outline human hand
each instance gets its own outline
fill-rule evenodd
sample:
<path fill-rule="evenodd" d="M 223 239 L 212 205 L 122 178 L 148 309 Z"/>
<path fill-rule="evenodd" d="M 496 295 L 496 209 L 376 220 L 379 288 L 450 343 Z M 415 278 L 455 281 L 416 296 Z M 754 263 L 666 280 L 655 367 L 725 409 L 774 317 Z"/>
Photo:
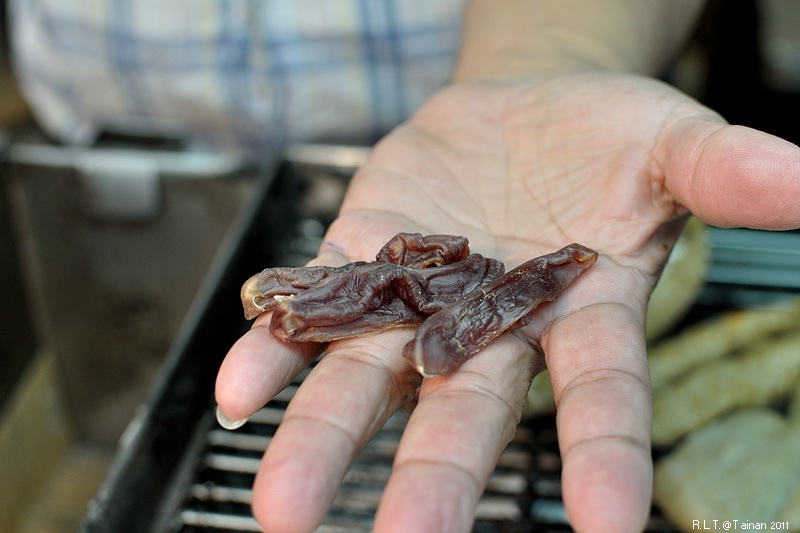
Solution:
<path fill-rule="evenodd" d="M 538 83 L 456 84 L 437 95 L 408 122 L 383 140 L 353 180 L 340 215 L 329 230 L 315 263 L 332 265 L 373 258 L 380 246 L 399 231 L 467 235 L 473 250 L 504 260 L 508 267 L 575 241 L 600 251 L 598 263 L 553 304 L 541 308 L 534 321 L 514 334 L 505 334 L 451 375 L 422 380 L 400 354 L 413 331 L 401 330 L 331 343 L 322 359 L 297 391 L 264 457 L 254 488 L 254 514 L 267 531 L 311 531 L 322 519 L 353 457 L 395 410 L 416 403 L 396 455 L 394 468 L 376 518 L 375 531 L 469 531 L 478 499 L 501 451 L 514 434 L 532 377 L 546 358 L 558 407 L 558 432 L 563 464 L 563 499 L 573 527 L 579 531 L 634 531 L 643 529 L 649 508 L 652 477 L 649 441 L 651 406 L 644 336 L 646 302 L 689 209 L 707 223 L 779 229 L 800 226 L 800 150 L 782 140 L 744 128 L 727 126 L 720 117 L 667 86 L 646 78 L 601 74 L 563 76 Z M 267 316 L 261 316 L 231 350 L 219 372 L 216 394 L 221 412 L 231 421 L 247 417 L 291 381 L 318 353 L 316 346 L 284 344 L 270 335 Z"/>

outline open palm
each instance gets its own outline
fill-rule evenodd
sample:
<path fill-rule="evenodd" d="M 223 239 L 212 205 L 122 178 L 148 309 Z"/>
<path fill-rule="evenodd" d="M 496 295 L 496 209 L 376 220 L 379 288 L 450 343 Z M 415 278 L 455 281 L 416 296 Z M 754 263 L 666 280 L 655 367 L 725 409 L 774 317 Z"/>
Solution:
<path fill-rule="evenodd" d="M 376 531 L 468 531 L 478 499 L 501 451 L 514 434 L 531 380 L 546 360 L 557 401 L 565 505 L 574 528 L 580 531 L 633 531 L 642 529 L 650 504 L 651 471 L 649 438 L 651 413 L 644 335 L 644 315 L 649 295 L 689 210 L 710 223 L 780 229 L 800 226 L 800 153 L 795 146 L 757 131 L 727 125 L 720 117 L 666 85 L 645 78 L 598 74 L 563 77 L 531 84 L 459 84 L 445 89 L 381 142 L 353 180 L 338 219 L 331 226 L 315 263 L 332 264 L 372 259 L 379 248 L 398 231 L 467 235 L 473 250 L 505 261 L 508 267 L 576 241 L 600 252 L 599 262 L 556 303 L 545 307 L 525 329 L 501 337 L 450 376 L 422 380 L 400 354 L 413 332 L 404 329 L 333 343 L 297 392 L 265 456 L 255 485 L 254 512 L 267 531 L 311 531 L 324 515 L 353 457 L 395 410 L 414 404 L 376 520 Z M 271 336 L 264 316 L 230 351 L 217 378 L 217 402 L 228 419 L 247 417 L 281 389 L 318 354 L 315 347 L 284 344 Z"/>

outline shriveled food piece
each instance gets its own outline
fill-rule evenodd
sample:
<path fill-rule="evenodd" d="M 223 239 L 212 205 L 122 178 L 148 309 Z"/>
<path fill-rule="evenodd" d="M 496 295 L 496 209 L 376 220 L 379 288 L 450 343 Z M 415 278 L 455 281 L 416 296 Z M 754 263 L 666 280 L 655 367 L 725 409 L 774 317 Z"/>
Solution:
<path fill-rule="evenodd" d="M 375 333 L 387 329 L 420 324 L 427 317 L 456 301 L 502 274 L 504 270 L 501 262 L 472 253 L 464 260 L 436 267 L 414 268 L 378 261 L 361 265 L 340 274 L 327 276 L 316 285 L 295 295 L 280 300 L 274 309 L 270 325 L 271 333 L 284 340 L 298 342 L 323 342 Z"/>
<path fill-rule="evenodd" d="M 333 276 L 343 276 L 357 268 L 367 264 L 366 262 L 353 262 L 340 267 L 319 266 L 301 267 L 278 267 L 268 268 L 250 278 L 243 284 L 240 295 L 243 306 L 245 319 L 250 320 L 265 312 L 271 311 L 282 298 L 295 295 L 316 285 L 326 278 Z"/>
<path fill-rule="evenodd" d="M 274 311 L 269 328 L 280 339 L 296 342 L 327 342 L 338 339 L 370 334 L 390 328 L 417 325 L 428 316 L 502 274 L 505 268 L 500 261 L 470 253 L 467 239 L 459 236 L 400 233 L 391 239 L 378 253 L 374 262 L 359 261 L 336 267 L 321 266 L 268 268 L 246 281 L 241 290 L 241 298 L 246 318 L 251 319 L 265 311 Z"/>
<path fill-rule="evenodd" d="M 424 268 L 434 266 L 440 266 L 466 259 L 469 254 L 469 248 L 468 241 L 465 237 L 448 235 L 432 235 L 424 236 L 418 233 L 399 233 L 383 246 L 376 256 L 376 260 L 416 268 Z"/>
<path fill-rule="evenodd" d="M 677 336 L 664 340 L 649 350 L 650 377 L 654 392 L 662 389 L 670 381 L 693 368 L 706 362 L 721 358 L 728 354 L 763 341 L 771 336 L 790 330 L 800 324 L 800 298 L 794 298 L 787 302 L 763 307 L 732 311 L 714 317 L 690 327 Z"/>
<path fill-rule="evenodd" d="M 685 531 L 696 530 L 698 521 L 709 525 L 724 520 L 740 520 L 740 525 L 730 529 L 735 530 L 745 529 L 741 522 L 746 520 L 751 523 L 781 521 L 800 516 L 800 425 L 792 423 L 778 413 L 768 408 L 754 408 L 728 415 L 693 433 L 673 451 L 658 461 L 655 468 L 654 501 L 666 516 Z M 800 531 L 800 522 L 791 519 L 784 530 Z"/>
<path fill-rule="evenodd" d="M 268 268 L 248 279 L 243 285 L 240 292 L 245 318 L 249 320 L 264 312 L 271 311 L 282 298 L 295 295 L 317 285 L 326 278 L 352 275 L 353 269 L 361 269 L 370 263 L 358 260 L 340 267 L 321 266 L 301 267 L 278 267 Z M 417 233 L 399 233 L 384 245 L 376 257 L 376 261 L 415 268 L 439 266 L 464 260 L 469 256 L 468 240 L 463 236 L 437 235 L 423 236 Z"/>
<path fill-rule="evenodd" d="M 800 330 L 797 330 L 760 344 L 735 357 L 723 359 L 698 367 L 681 379 L 669 384 L 654 394 L 653 444 L 657 446 L 670 445 L 693 430 L 732 410 L 745 407 L 763 405 L 784 395 L 800 381 Z"/>
<path fill-rule="evenodd" d="M 578 277 L 595 263 L 598 253 L 578 244 L 571 244 L 556 252 L 527 261 L 459 301 L 428 317 L 417 330 L 416 337 L 404 347 L 404 356 L 425 376 L 449 374 L 503 332 L 516 325 L 522 319 L 529 316 L 541 303 L 554 300 L 566 290 Z"/>
<path fill-rule="evenodd" d="M 504 276 L 503 262 L 469 252 L 468 241 L 465 237 L 400 233 L 387 243 L 372 262 L 355 262 L 339 267 L 269 268 L 250 278 L 240 290 L 246 318 L 253 318 L 266 311 L 272 311 L 270 330 L 277 337 L 290 342 L 324 342 L 376 333 L 391 328 L 432 324 L 419 330 L 416 343 L 406 346 L 406 354 L 424 374 L 449 373 L 499 335 L 529 315 L 540 303 L 555 299 L 584 271 L 597 261 L 597 253 L 578 244 L 572 244 L 557 252 L 528 261 Z"/>

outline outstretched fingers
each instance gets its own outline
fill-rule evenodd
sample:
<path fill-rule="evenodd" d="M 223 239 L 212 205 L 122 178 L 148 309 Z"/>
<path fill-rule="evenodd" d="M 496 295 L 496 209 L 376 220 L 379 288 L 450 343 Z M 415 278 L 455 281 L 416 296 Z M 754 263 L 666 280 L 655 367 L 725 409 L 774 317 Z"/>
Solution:
<path fill-rule="evenodd" d="M 288 385 L 321 352 L 321 346 L 317 344 L 301 344 L 285 343 L 273 336 L 269 329 L 269 321 L 271 314 L 265 314 L 256 319 L 251 329 L 237 341 L 227 354 L 218 372 L 215 390 L 215 397 L 218 405 L 217 416 L 221 424 L 228 429 L 234 429 L 244 423 L 248 418 Z"/>

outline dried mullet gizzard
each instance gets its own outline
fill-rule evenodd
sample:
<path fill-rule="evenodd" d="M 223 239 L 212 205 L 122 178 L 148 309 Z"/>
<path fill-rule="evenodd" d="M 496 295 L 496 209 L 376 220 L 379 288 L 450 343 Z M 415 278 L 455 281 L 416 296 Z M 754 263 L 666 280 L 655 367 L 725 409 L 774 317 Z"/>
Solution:
<path fill-rule="evenodd" d="M 400 233 L 383 247 L 374 262 L 355 262 L 339 267 L 322 266 L 289 268 L 285 267 L 269 268 L 250 278 L 242 287 L 241 296 L 246 318 L 252 318 L 265 311 L 273 310 L 270 326 L 272 333 L 283 340 L 295 342 L 324 342 L 374 333 L 391 328 L 418 325 L 427 317 L 501 275 L 505 271 L 502 262 L 476 254 L 470 254 L 466 238 L 441 235 L 426 236 Z"/>
<path fill-rule="evenodd" d="M 596 261 L 597 253 L 580 245 L 572 244 L 556 252 L 529 261 L 505 274 L 503 264 L 498 260 L 470 253 L 466 237 L 399 233 L 383 247 L 372 262 L 355 262 L 339 267 L 285 267 L 269 268 L 250 278 L 242 287 L 241 296 L 246 319 L 253 318 L 266 311 L 273 311 L 269 329 L 280 339 L 295 342 L 323 342 L 376 333 L 390 328 L 422 325 L 415 340 L 405 347 L 405 355 L 422 374 L 429 375 L 450 373 L 501 333 L 529 315 L 540 303 L 555 299 L 582 273 Z"/>
<path fill-rule="evenodd" d="M 521 320 L 528 316 L 542 303 L 555 300 L 585 271 L 595 263 L 598 256 L 596 252 L 578 244 L 571 244 L 561 250 L 527 261 L 481 288 L 429 317 L 418 329 L 415 338 L 404 347 L 404 356 L 424 375 L 440 375 L 450 373 L 506 330 L 520 324 Z"/>

